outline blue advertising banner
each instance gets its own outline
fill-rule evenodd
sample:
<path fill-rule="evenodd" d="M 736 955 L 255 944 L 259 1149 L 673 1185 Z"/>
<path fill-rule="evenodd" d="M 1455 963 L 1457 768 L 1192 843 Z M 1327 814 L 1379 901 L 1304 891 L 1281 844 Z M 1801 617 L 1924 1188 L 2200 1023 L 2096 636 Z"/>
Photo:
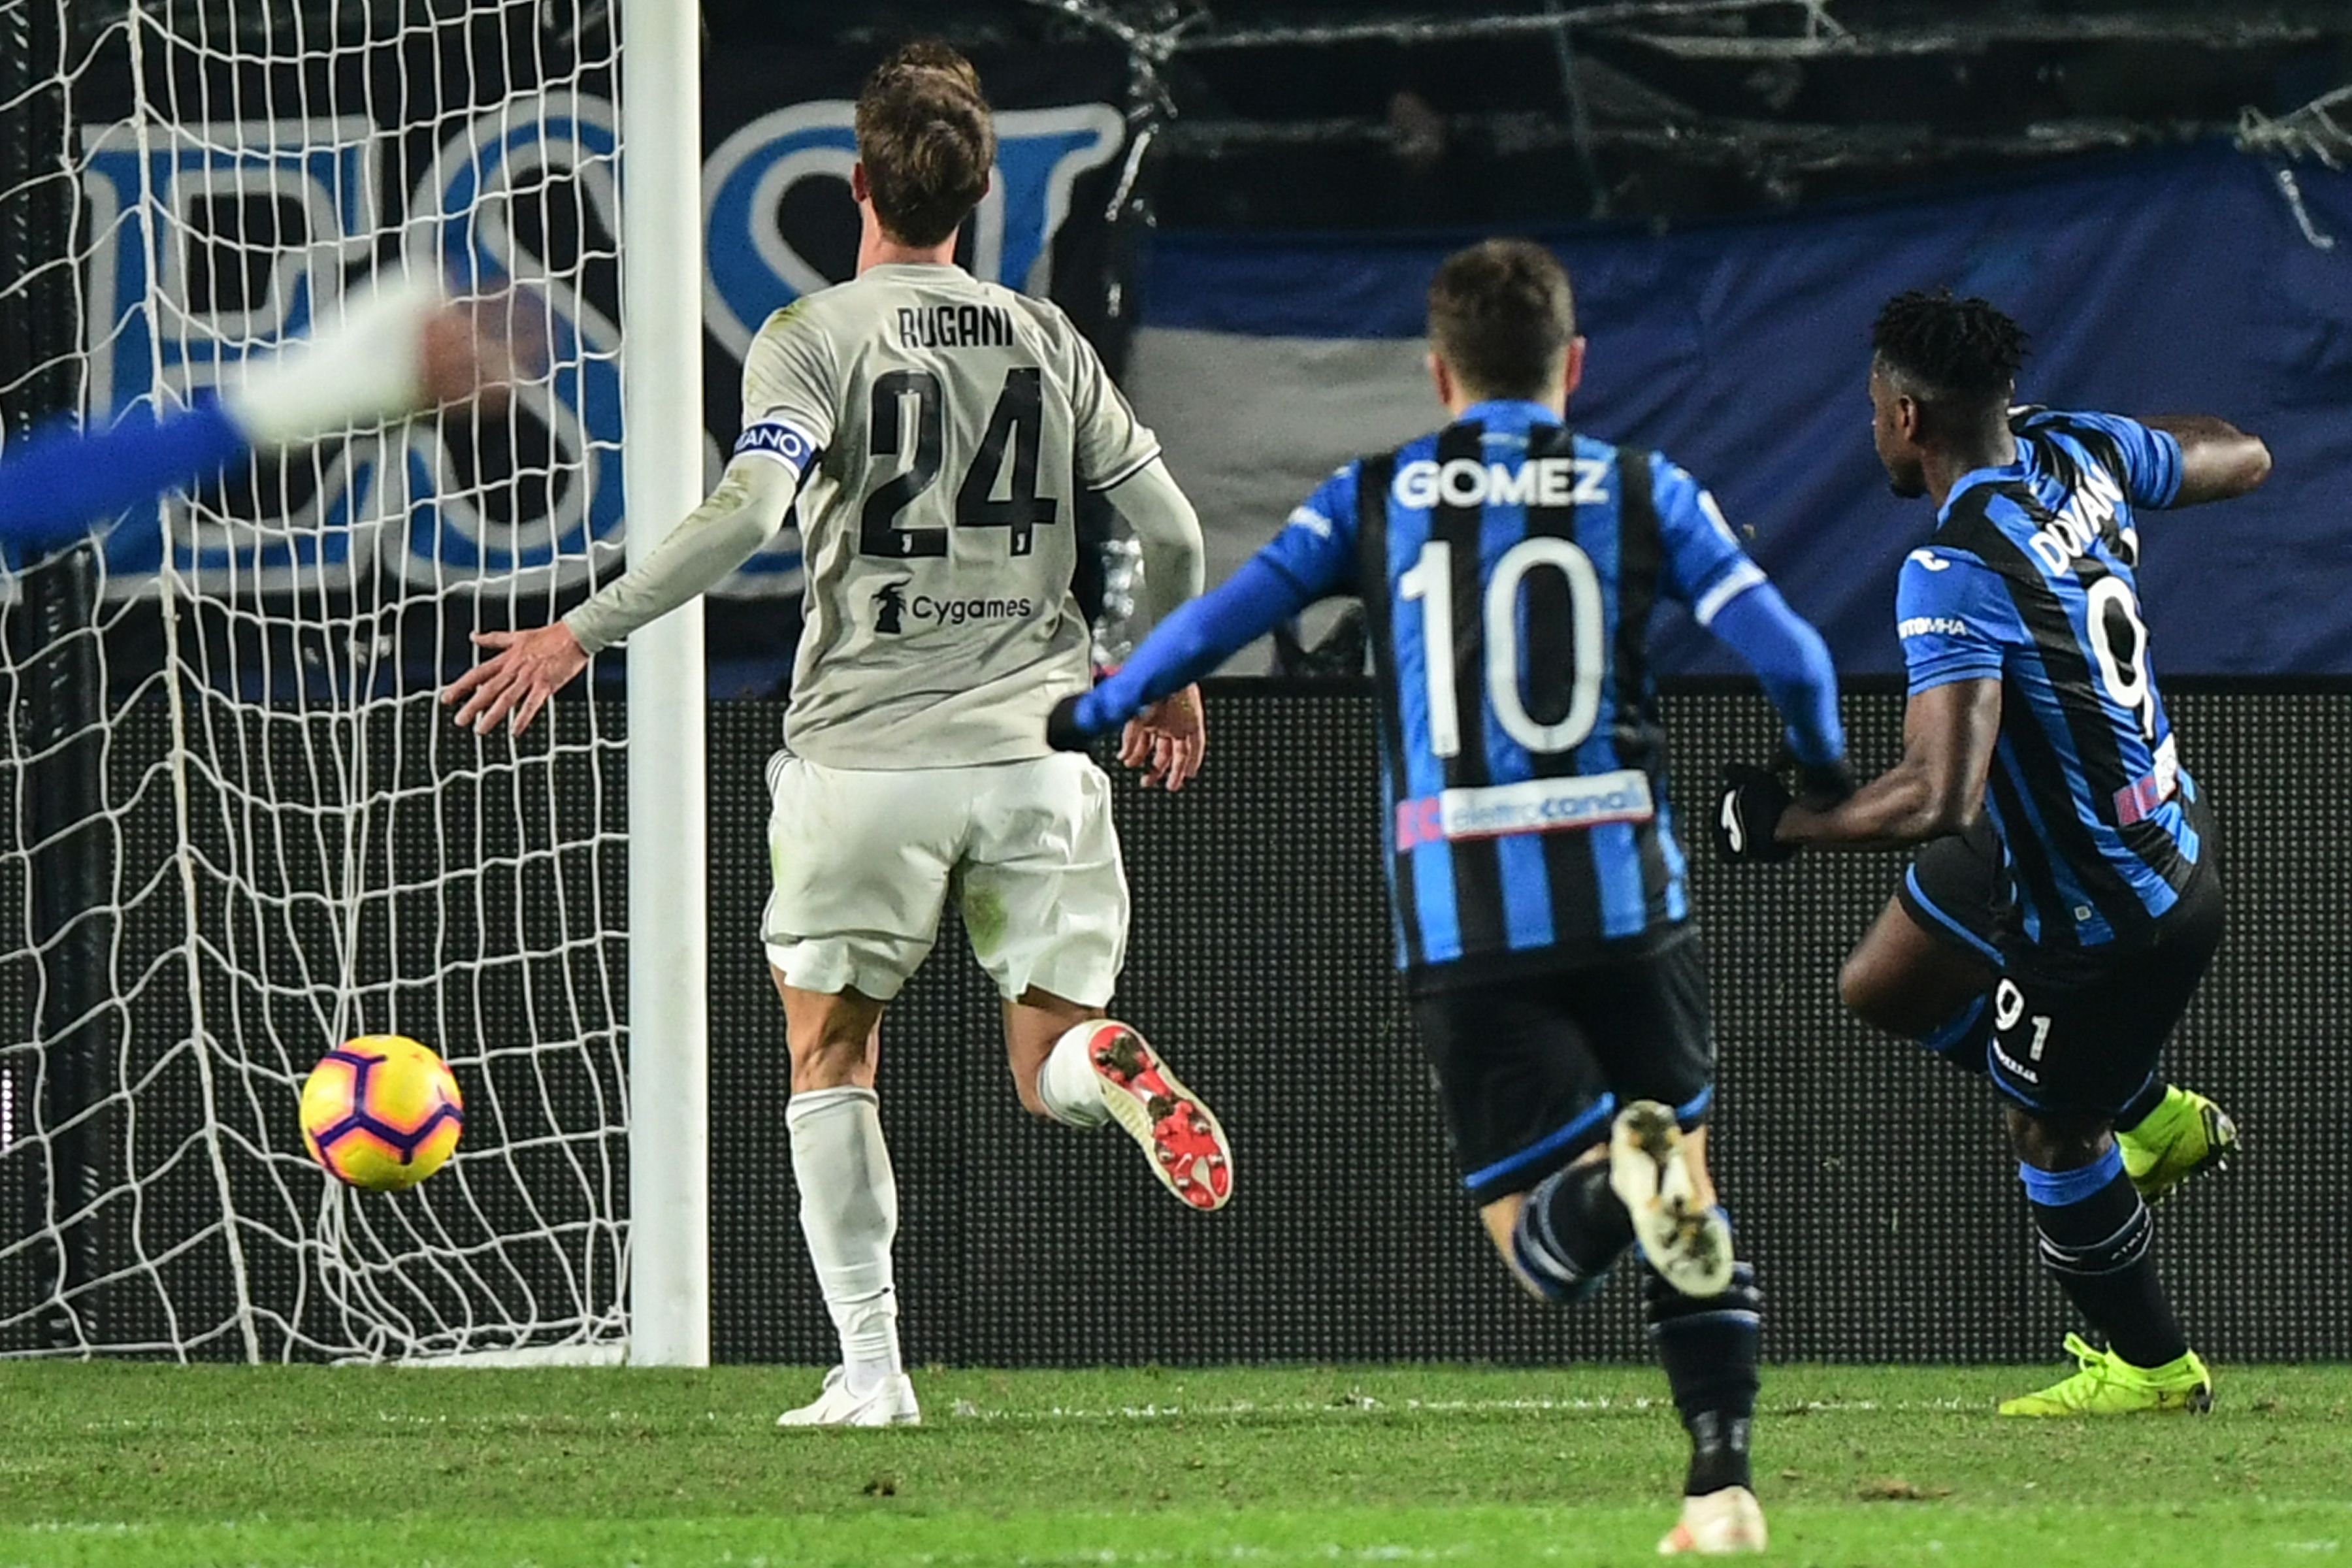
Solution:
<path fill-rule="evenodd" d="M 609 65 L 551 74 L 496 29 L 475 29 L 349 60 L 322 57 L 294 66 L 207 55 L 150 65 L 149 99 L 180 106 L 169 124 L 131 116 L 130 62 L 115 39 L 98 53 L 76 100 L 81 162 L 78 255 L 85 404 L 92 418 L 184 402 L 310 326 L 327 304 L 388 266 L 438 269 L 464 287 L 526 286 L 544 301 L 552 374 L 519 393 L 508 419 L 359 433 L 258 485 L 121 518 L 103 539 L 110 594 L 148 596 L 165 554 L 197 590 L 341 595 L 380 582 L 434 591 L 494 578 L 519 603 L 562 604 L 584 590 L 591 568 L 619 560 L 623 526 L 619 207 L 626 157 Z M 707 327 L 705 467 L 714 480 L 737 433 L 740 357 L 768 313 L 853 272 L 858 218 L 848 193 L 854 99 L 873 54 L 730 46 L 705 60 L 703 304 Z M 1128 143 L 1125 56 L 1115 49 L 1066 48 L 977 60 L 999 111 L 1000 153 L 990 195 L 964 236 L 962 259 L 976 275 L 1055 298 L 1115 356 L 1120 330 L 1110 204 Z M 800 541 L 790 528 L 717 594 L 761 602 L 743 616 L 742 653 L 782 668 L 797 626 Z M 250 112 L 253 104 L 380 104 L 384 114 Z M 723 624 L 714 651 L 734 653 Z"/>
<path fill-rule="evenodd" d="M 1821 626 L 1844 671 L 1898 670 L 1892 602 L 1896 563 L 1933 526 L 1925 505 L 1895 500 L 1871 450 L 1865 386 L 1870 319 L 1892 292 L 1937 285 L 1991 299 L 2033 335 L 2020 397 L 2057 406 L 2222 416 L 2264 437 L 2275 456 L 2273 478 L 2253 497 L 2145 525 L 2143 585 L 2158 668 L 2173 673 L 2352 673 L 2352 173 L 2281 166 L 2215 145 L 2082 163 L 2032 180 L 1658 233 L 1614 226 L 1541 235 L 1570 266 L 1591 351 L 1588 378 L 1571 410 L 1580 428 L 1663 450 L 1707 483 L 1793 604 Z M 1427 279 L 1442 256 L 1472 237 L 1314 237 L 1163 233 L 1149 258 L 1139 363 L 1230 366 L 1268 442 L 1293 441 L 1329 462 L 1443 420 L 1412 360 Z M 1330 379 L 1352 343 L 1389 367 L 1397 403 L 1367 422 L 1361 386 Z M 1665 670 L 1734 668 L 1706 637 L 1681 621 L 1663 634 Z M 1212 521 L 1268 534 L 1301 495 L 1268 491 Z M 1144 383 L 1138 402 L 1181 454 L 1180 389 Z"/>

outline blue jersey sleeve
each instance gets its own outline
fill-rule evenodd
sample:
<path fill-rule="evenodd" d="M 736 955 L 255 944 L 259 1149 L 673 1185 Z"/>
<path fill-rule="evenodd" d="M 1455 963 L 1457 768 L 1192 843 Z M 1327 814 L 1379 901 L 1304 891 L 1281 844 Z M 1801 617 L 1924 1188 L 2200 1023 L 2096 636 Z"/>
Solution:
<path fill-rule="evenodd" d="M 1932 546 L 1912 552 L 1902 566 L 1898 581 L 1897 627 L 1912 695 L 1961 679 L 2000 677 L 2006 652 L 2031 641 L 2001 577 L 1972 554 L 1947 547 Z"/>
<path fill-rule="evenodd" d="M 1118 670 L 1080 699 L 1075 721 L 1083 733 L 1101 734 L 1116 728 L 1145 708 L 1210 673 L 1235 653 L 1317 600 L 1353 585 L 1357 471 L 1352 464 L 1333 475 L 1293 512 L 1284 530 L 1217 589 L 1180 607 L 1151 632 Z"/>
<path fill-rule="evenodd" d="M 1673 597 L 1689 607 L 1699 625 L 1708 627 L 1721 609 L 1740 595 L 1766 581 L 1763 572 L 1745 554 L 1713 497 L 1689 473 L 1657 454 L 1650 455 L 1652 487 L 1665 566 L 1664 584 Z"/>
<path fill-rule="evenodd" d="M 1358 465 L 1351 463 L 1336 471 L 1291 513 L 1284 529 L 1256 557 L 1285 575 L 1306 597 L 1305 603 L 1347 590 L 1353 584 L 1357 550 Z"/>
<path fill-rule="evenodd" d="M 2170 506 L 2178 495 L 2182 478 L 2182 454 L 2177 437 L 2122 416 L 2094 412 L 2068 412 L 2042 416 L 2077 429 L 2094 431 L 2114 444 L 2122 469 L 2115 476 L 2133 504 L 2159 510 Z"/>
<path fill-rule="evenodd" d="M 1786 721 L 1788 744 L 1801 762 L 1814 765 L 1832 763 L 1843 757 L 1845 743 L 1838 711 L 1836 674 L 1828 651 L 1817 630 L 1790 608 L 1770 583 L 1763 581 L 1727 604 L 1709 629 L 1749 667 Z"/>
<path fill-rule="evenodd" d="M 219 403 L 210 400 L 158 416 L 135 409 L 107 428 L 77 429 L 68 421 L 53 421 L 0 456 L 0 541 L 21 550 L 40 550 L 72 541 L 125 510 L 181 485 L 201 482 L 209 473 L 247 453 L 249 442 Z"/>

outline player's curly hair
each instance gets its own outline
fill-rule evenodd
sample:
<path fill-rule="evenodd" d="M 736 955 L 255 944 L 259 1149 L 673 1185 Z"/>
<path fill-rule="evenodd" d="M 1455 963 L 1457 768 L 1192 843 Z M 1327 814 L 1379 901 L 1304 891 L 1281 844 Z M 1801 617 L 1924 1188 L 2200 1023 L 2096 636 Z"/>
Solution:
<path fill-rule="evenodd" d="M 877 67 L 863 87 L 854 110 L 856 140 L 876 215 L 887 235 L 906 245 L 927 247 L 950 238 L 984 195 L 996 149 L 992 115 L 970 61 L 946 43 L 926 39 L 908 44 Z"/>
<path fill-rule="evenodd" d="M 2015 321 L 1981 298 L 1955 298 L 1948 289 L 1910 290 L 1895 295 L 1882 308 L 1872 329 L 1873 350 L 1888 366 L 1940 394 L 1967 398 L 2006 398 L 2024 358 L 2027 335 Z"/>

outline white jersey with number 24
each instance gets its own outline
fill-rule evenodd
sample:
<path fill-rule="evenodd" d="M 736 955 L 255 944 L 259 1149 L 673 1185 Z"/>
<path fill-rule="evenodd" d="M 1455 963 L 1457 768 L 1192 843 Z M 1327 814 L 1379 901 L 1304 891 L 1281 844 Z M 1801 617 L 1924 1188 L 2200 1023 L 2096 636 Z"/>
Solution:
<path fill-rule="evenodd" d="M 788 748 L 830 768 L 895 769 L 961 766 L 1040 757 L 1051 707 L 1089 684 L 1089 636 L 1070 586 L 1077 557 L 1074 511 L 1079 491 L 1107 489 L 1148 466 L 1160 449 L 1058 307 L 975 279 L 953 265 L 881 265 L 777 311 L 761 328 L 745 360 L 741 453 L 765 453 L 806 469 L 797 504 L 805 561 L 804 617 L 785 731 Z"/>

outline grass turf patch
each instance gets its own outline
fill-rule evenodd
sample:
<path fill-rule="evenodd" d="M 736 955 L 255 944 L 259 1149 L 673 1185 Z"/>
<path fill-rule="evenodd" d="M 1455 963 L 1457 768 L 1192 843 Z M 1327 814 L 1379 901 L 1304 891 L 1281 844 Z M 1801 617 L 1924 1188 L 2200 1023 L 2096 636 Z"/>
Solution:
<path fill-rule="evenodd" d="M 900 1431 L 779 1433 L 773 1415 L 814 1392 L 804 1370 L 441 1372 L 371 1369 L 163 1367 L 102 1363 L 0 1367 L 0 1563 L 421 1565 L 645 1563 L 916 1564 L 1407 1562 L 1629 1563 L 1646 1557 L 1679 1491 L 1682 1437 L 1655 1372 L 1639 1367 L 1528 1371 L 1442 1367 L 920 1373 L 927 1426 Z M 1758 1427 L 1758 1477 L 1781 1559 L 1816 1563 L 2352 1563 L 2352 1468 L 2344 1459 L 2352 1368 L 2222 1368 L 2215 1415 L 2085 1423 L 1997 1422 L 1990 1405 L 2059 1369 L 1769 1368 Z"/>

